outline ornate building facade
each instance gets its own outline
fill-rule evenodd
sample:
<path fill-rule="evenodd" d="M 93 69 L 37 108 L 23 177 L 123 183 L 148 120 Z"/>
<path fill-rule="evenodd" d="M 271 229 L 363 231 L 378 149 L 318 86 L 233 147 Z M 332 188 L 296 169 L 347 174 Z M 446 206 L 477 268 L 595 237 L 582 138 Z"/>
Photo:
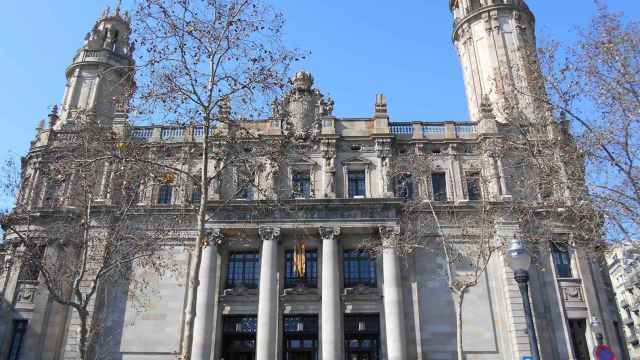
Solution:
<path fill-rule="evenodd" d="M 377 95 L 372 116 L 340 119 L 332 115 L 334 103 L 313 86 L 313 76 L 301 71 L 292 78 L 293 90 L 275 106 L 269 119 L 244 123 L 260 139 L 283 135 L 282 113 L 288 113 L 294 135 L 313 142 L 306 157 L 291 155 L 274 178 L 259 178 L 297 207 L 305 209 L 309 217 L 278 216 L 254 217 L 249 205 L 268 200 L 270 195 L 238 188 L 232 172 L 211 190 L 208 207 L 231 206 L 224 216 L 215 216 L 206 224 L 211 240 L 204 251 L 198 296 L 193 359 L 349 359 L 455 359 L 456 327 L 454 300 L 441 273 L 442 261 L 435 252 L 420 248 L 405 257 L 389 246 L 374 255 L 362 250 L 362 242 L 374 238 L 390 244 L 402 234 L 401 211 L 405 198 L 430 199 L 436 211 L 473 214 L 483 200 L 499 207 L 519 196 L 504 163 L 509 155 L 481 152 L 483 142 L 498 140 L 511 129 L 509 119 L 497 117 L 490 108 L 503 100 L 493 80 L 496 74 L 509 74 L 518 82 L 528 77 L 502 65 L 526 62 L 523 48 L 535 47 L 534 17 L 523 0 L 450 0 L 454 21 L 453 39 L 462 63 L 471 118 L 471 122 L 391 122 L 384 95 Z M 43 216 L 61 210 L 70 189 L 54 192 L 29 168 L 62 138 L 77 109 L 91 109 L 100 120 L 112 123 L 115 132 L 129 131 L 147 144 L 169 144 L 177 150 L 193 145 L 202 135 L 202 128 L 167 126 L 142 126 L 130 128 L 118 104 L 103 105 L 118 94 L 118 84 L 131 80 L 115 70 L 107 78 L 96 74 L 133 63 L 128 18 L 117 10 L 103 14 L 66 71 L 68 83 L 59 114 L 52 114 L 49 128 L 40 127 L 25 160 L 21 201 L 31 210 Z M 551 248 L 540 250 L 539 265 L 548 271 L 531 270 L 531 300 L 543 359 L 590 359 L 599 334 L 622 357 L 616 315 L 600 265 L 574 249 L 567 250 Z M 106 339 L 95 352 L 109 359 L 138 360 L 176 359 L 183 331 L 189 252 L 174 246 L 169 251 L 178 268 L 171 276 L 159 277 L 143 273 L 151 290 L 147 305 L 140 310 L 126 292 L 101 288 L 99 305 L 92 309 L 104 324 Z M 9 359 L 77 359 L 78 321 L 73 311 L 54 302 L 35 274 L 25 271 L 8 256 L 20 243 L 8 233 L 3 272 L 0 281 L 5 310 L 0 327 L 0 352 Z M 521 297 L 511 272 L 501 254 L 494 257 L 478 285 L 468 290 L 462 316 L 466 359 L 524 359 L 531 354 Z M 194 193 L 190 185 L 177 182 L 171 186 L 156 184 L 141 192 L 138 206 L 153 214 L 189 207 Z M 428 182 L 408 185 L 389 177 L 390 159 L 403 151 L 431 152 L 434 159 Z M 507 216 L 495 224 L 496 239 L 510 239 L 521 234 L 520 223 Z M 177 236 L 187 249 L 196 238 L 192 228 L 175 228 Z M 571 224 L 553 223 L 548 228 L 557 236 L 571 236 Z M 104 167 L 104 186 L 108 188 L 110 168 Z M 602 325 L 598 335 L 591 325 L 596 318 Z M 47 246 L 42 256 L 52 256 L 56 248 Z M 487 178 L 480 187 L 473 174 Z M 113 201 L 104 191 L 103 206 Z"/>

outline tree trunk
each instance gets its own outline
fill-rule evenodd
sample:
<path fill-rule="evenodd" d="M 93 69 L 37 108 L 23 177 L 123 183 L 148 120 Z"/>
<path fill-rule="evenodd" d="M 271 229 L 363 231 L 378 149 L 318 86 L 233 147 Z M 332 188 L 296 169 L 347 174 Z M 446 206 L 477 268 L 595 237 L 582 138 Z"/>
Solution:
<path fill-rule="evenodd" d="M 462 316 L 462 309 L 464 298 L 464 290 L 462 291 L 456 291 L 457 298 L 455 306 L 456 316 L 456 323 L 457 345 L 457 360 L 464 360 L 463 343 L 463 336 L 462 329 L 463 331 Z"/>
<path fill-rule="evenodd" d="M 88 326 L 88 315 L 84 309 L 79 309 L 75 311 L 77 311 L 79 316 L 80 322 L 79 341 L 78 346 L 81 360 L 88 360 L 88 335 L 89 331 Z"/>
<path fill-rule="evenodd" d="M 200 202 L 197 217 L 197 236 L 189 273 L 187 304 L 185 311 L 185 329 L 182 344 L 181 360 L 190 360 L 191 356 L 194 336 L 194 328 L 196 315 L 197 293 L 199 285 L 199 274 L 201 265 L 203 249 L 207 244 L 207 234 L 205 233 L 206 211 L 206 204 L 208 196 L 208 158 L 209 151 L 208 142 L 209 136 L 210 120 L 205 120 L 203 128 L 202 157 L 202 166 L 200 180 Z"/>

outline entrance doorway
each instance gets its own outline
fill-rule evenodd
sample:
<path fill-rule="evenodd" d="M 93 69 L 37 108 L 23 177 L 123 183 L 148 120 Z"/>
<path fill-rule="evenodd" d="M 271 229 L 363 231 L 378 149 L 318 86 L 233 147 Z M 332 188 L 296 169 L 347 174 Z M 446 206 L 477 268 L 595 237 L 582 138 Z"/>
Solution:
<path fill-rule="evenodd" d="M 318 319 L 317 315 L 291 315 L 284 317 L 284 360 L 318 360 Z"/>
<path fill-rule="evenodd" d="M 346 315 L 344 323 L 345 327 L 345 360 L 379 360 L 379 349 L 380 327 L 379 318 L 378 314 L 372 315 L 367 314 L 365 315 Z"/>
<path fill-rule="evenodd" d="M 257 316 L 228 316 L 223 318 L 223 359 L 228 360 L 255 360 L 257 323 Z"/>
<path fill-rule="evenodd" d="M 569 319 L 569 326 L 572 344 L 576 360 L 590 360 L 590 355 L 586 335 L 587 328 L 586 323 L 586 319 Z"/>

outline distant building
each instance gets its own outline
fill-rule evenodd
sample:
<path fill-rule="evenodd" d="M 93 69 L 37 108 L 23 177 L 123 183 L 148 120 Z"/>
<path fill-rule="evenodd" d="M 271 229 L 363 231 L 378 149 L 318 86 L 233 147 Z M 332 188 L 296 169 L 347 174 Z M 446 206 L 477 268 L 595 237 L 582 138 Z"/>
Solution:
<path fill-rule="evenodd" d="M 612 285 L 617 301 L 617 305 L 624 331 L 624 336 L 629 353 L 631 359 L 640 359 L 640 262 L 640 252 L 633 245 L 627 244 L 616 244 L 607 255 L 607 263 Z"/>
<path fill-rule="evenodd" d="M 213 189 L 208 205 L 213 209 L 228 199 L 232 208 L 225 219 L 212 220 L 206 226 L 217 241 L 205 249 L 203 267 L 209 278 L 199 289 L 199 300 L 193 360 L 349 359 L 453 359 L 457 347 L 453 299 L 438 270 L 441 264 L 435 253 L 420 249 L 406 259 L 389 250 L 375 257 L 358 250 L 364 238 L 394 239 L 401 232 L 400 211 L 404 197 L 430 198 L 438 211 L 451 210 L 472 215 L 483 198 L 499 206 L 522 194 L 511 193 L 513 178 L 504 172 L 503 160 L 510 154 L 486 154 L 479 150 L 484 141 L 501 138 L 512 127 L 508 120 L 492 113 L 491 105 L 502 101 L 492 79 L 500 69 L 526 83 L 527 77 L 507 65 L 526 61 L 524 49 L 535 48 L 534 16 L 523 0 L 451 0 L 450 7 L 454 15 L 453 42 L 461 58 L 471 122 L 391 122 L 384 96 L 378 95 L 372 115 L 355 118 L 337 118 L 332 115 L 333 102 L 313 87 L 313 76 L 299 71 L 293 79 L 294 88 L 282 104 L 298 129 L 314 129 L 309 135 L 312 146 L 306 157 L 289 161 L 277 179 L 262 179 L 273 182 L 274 194 L 266 195 L 239 188 L 231 168 L 225 182 Z M 600 265 L 574 251 L 551 246 L 542 250 L 538 262 L 550 271 L 531 270 L 531 299 L 543 359 L 592 359 L 596 336 L 591 326 L 595 319 L 602 323 L 602 337 L 623 360 L 617 316 Z M 122 128 L 128 121 L 117 105 L 98 100 L 111 99 L 123 75 L 113 70 L 111 77 L 96 76 L 104 70 L 132 64 L 129 20 L 118 11 L 102 15 L 65 73 L 68 80 L 59 115 L 48 129 L 40 129 L 24 161 L 25 168 L 21 198 L 25 207 L 42 214 L 53 214 L 67 203 L 67 191 L 42 181 L 31 169 L 72 124 L 76 109 L 93 109 L 96 118 Z M 189 253 L 176 248 L 174 256 L 182 271 L 174 277 L 148 279 L 153 292 L 150 306 L 141 312 L 120 292 L 105 289 L 95 312 L 105 315 L 107 345 L 95 351 L 114 360 L 175 360 L 183 331 L 186 276 Z M 77 359 L 77 319 L 72 310 L 54 303 L 35 274 L 11 263 L 10 254 L 19 247 L 19 241 L 9 234 L 5 251 L 6 270 L 0 274 L 1 297 L 11 310 L 0 317 L 0 352 L 5 359 Z M 520 293 L 502 256 L 495 256 L 480 284 L 468 292 L 463 313 L 465 357 L 470 360 L 523 359 L 531 354 Z M 413 184 L 410 179 L 391 179 L 388 175 L 389 158 L 400 148 L 432 152 L 436 157 L 428 184 Z M 172 184 L 153 184 L 141 192 L 138 206 L 152 213 L 183 207 L 196 196 L 189 184 Z M 259 225 L 246 215 L 247 204 L 269 200 L 280 192 L 313 215 L 306 219 L 262 219 Z M 146 126 L 133 128 L 134 135 L 152 144 L 172 143 L 177 149 L 191 145 L 202 135 L 202 128 Z M 277 106 L 271 119 L 244 123 L 262 137 L 282 135 Z M 294 275 L 293 250 L 301 239 L 305 242 L 305 277 Z M 496 226 L 496 236 L 507 239 L 521 234 L 520 224 L 507 218 Z M 560 237 L 571 237 L 571 224 L 549 224 L 549 232 Z M 195 241 L 193 229 L 176 229 L 187 246 Z M 255 240 L 253 247 L 239 247 L 238 234 Z M 102 206 L 110 205 L 109 191 L 100 191 Z M 490 181 L 480 188 L 474 178 L 481 175 Z M 46 247 L 42 256 L 54 255 L 56 247 Z M 418 88 L 438 84 L 413 84 Z M 107 165 L 103 177 L 109 179 Z"/>

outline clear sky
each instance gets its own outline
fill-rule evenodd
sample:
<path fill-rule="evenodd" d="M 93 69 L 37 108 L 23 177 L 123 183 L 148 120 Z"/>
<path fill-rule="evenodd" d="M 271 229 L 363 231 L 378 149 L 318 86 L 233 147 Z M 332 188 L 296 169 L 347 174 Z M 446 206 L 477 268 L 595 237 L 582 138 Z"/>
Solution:
<path fill-rule="evenodd" d="M 336 116 L 371 116 L 376 92 L 383 92 L 387 96 L 392 120 L 464 120 L 468 117 L 460 67 L 451 40 L 452 17 L 448 9 L 448 0 L 407 0 L 385 1 L 339 0 L 272 0 L 285 14 L 288 20 L 286 39 L 289 45 L 306 49 L 312 52 L 310 59 L 299 66 L 313 73 L 318 88 L 335 99 Z M 113 4 L 115 0 L 32 0 L 26 1 L 4 0 L 0 7 L 4 14 L 0 29 L 0 160 L 10 152 L 21 155 L 26 152 L 38 121 L 46 116 L 50 107 L 61 100 L 65 81 L 64 72 L 72 57 L 104 7 Z M 570 41 L 575 35 L 574 26 L 585 24 L 596 9 L 591 0 L 527 0 L 537 19 L 537 31 L 547 37 Z M 607 0 L 610 7 L 636 19 L 640 17 L 640 0 Z"/>

